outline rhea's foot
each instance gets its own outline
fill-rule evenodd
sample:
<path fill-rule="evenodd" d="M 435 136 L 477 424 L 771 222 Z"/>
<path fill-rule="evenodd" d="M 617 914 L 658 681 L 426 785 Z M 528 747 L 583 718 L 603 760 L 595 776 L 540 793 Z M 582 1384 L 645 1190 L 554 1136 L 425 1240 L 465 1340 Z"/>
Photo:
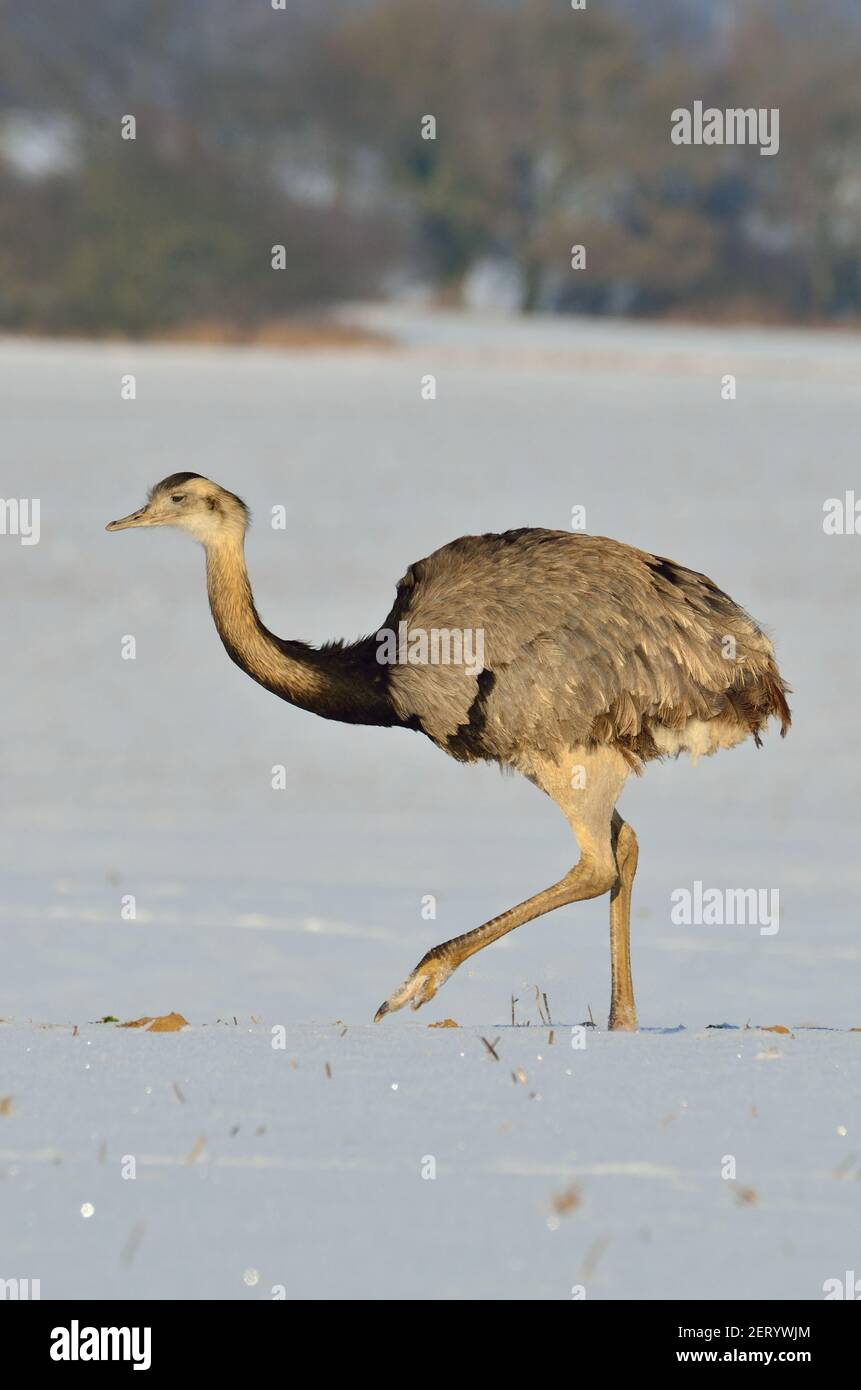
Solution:
<path fill-rule="evenodd" d="M 629 1006 L 612 1004 L 608 1025 L 609 1031 L 624 1031 L 633 1032 L 638 1031 L 636 1011 L 633 1005 Z"/>
<path fill-rule="evenodd" d="M 450 976 L 453 968 L 440 956 L 436 956 L 432 950 L 425 955 L 402 986 L 391 994 L 376 1012 L 374 1021 L 379 1022 L 387 1013 L 397 1011 L 409 1003 L 412 1009 L 416 1010 L 431 999 Z"/>

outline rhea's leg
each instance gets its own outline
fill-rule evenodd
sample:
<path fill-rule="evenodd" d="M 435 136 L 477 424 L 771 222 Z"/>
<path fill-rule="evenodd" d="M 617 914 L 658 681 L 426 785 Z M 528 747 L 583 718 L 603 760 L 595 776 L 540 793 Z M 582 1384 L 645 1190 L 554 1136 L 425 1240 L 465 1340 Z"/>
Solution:
<path fill-rule="evenodd" d="M 609 1026 L 610 1030 L 631 1031 L 638 1029 L 630 960 L 630 914 L 632 887 L 638 861 L 638 842 L 633 829 L 614 810 L 612 822 L 612 837 L 618 872 L 618 877 L 611 893 L 610 912 L 611 988 L 611 1000 Z"/>
<path fill-rule="evenodd" d="M 475 929 L 429 950 L 401 987 L 393 992 L 377 1011 L 375 1021 L 409 1003 L 415 1010 L 428 1001 L 464 960 L 522 924 L 559 907 L 608 893 L 617 881 L 618 873 L 611 838 L 611 816 L 630 768 L 620 754 L 608 747 L 571 748 L 561 760 L 533 759 L 526 774 L 559 805 L 571 825 L 581 849 L 581 859 L 562 880 Z"/>
<path fill-rule="evenodd" d="M 562 880 L 473 930 L 434 947 L 425 955 L 402 986 L 381 1005 L 374 1018 L 378 1022 L 386 1013 L 401 1009 L 408 1001 L 414 1010 L 430 1000 L 445 981 L 470 956 L 522 924 L 568 903 L 598 896 L 611 890 L 615 875 L 609 861 L 597 864 L 584 857 Z"/>

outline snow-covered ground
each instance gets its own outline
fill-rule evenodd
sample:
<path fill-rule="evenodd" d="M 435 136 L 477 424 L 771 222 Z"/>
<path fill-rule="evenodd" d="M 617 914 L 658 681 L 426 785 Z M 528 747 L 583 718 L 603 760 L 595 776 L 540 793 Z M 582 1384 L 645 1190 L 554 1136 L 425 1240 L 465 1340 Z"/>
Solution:
<path fill-rule="evenodd" d="M 229 1022 L 161 1036 L 94 1025 L 80 1029 L 15 1027 L 3 1036 L 4 1073 L 18 1096 L 0 1146 L 3 1259 L 9 1275 L 41 1279 L 42 1297 L 268 1298 L 344 1298 L 571 1299 L 579 1286 L 587 1298 L 822 1298 L 824 1281 L 858 1268 L 859 1148 L 857 1034 L 802 1033 L 795 1037 L 748 1032 L 618 1035 L 586 1032 L 584 1048 L 573 1048 L 571 1028 L 504 1027 L 431 1030 L 412 1022 L 389 1028 L 288 1024 L 284 1048 L 273 1048 L 269 1027 Z M 734 1156 L 736 1181 L 721 1176 Z"/>
<path fill-rule="evenodd" d="M 266 1297 L 280 1284 L 289 1296 L 568 1298 L 579 1283 L 590 1297 L 821 1297 L 823 1281 L 861 1267 L 861 1032 L 857 785 L 859 535 L 825 536 L 822 503 L 857 486 L 857 398 L 861 350 L 852 337 L 554 323 L 521 325 L 375 312 L 367 320 L 404 340 L 400 350 L 304 353 L 2 342 L 3 496 L 41 499 L 40 544 L 0 534 L 0 613 L 3 626 L 0 857 L 0 1278 L 41 1278 L 43 1296 Z M 576 854 L 560 814 L 527 783 L 450 762 L 415 734 L 329 725 L 269 697 L 227 662 L 207 612 L 201 556 L 187 539 L 165 531 L 105 535 L 103 523 L 138 506 L 151 482 L 187 467 L 243 494 L 257 516 L 247 551 L 259 609 L 275 631 L 316 641 L 375 629 L 407 564 L 458 534 L 529 524 L 568 528 L 573 506 L 585 505 L 588 527 L 705 570 L 770 629 L 794 693 L 792 733 L 700 763 L 667 763 L 630 782 L 621 805 L 641 840 L 633 919 L 635 984 L 643 1034 L 604 1035 L 608 985 L 606 901 L 575 905 L 524 927 L 472 960 L 420 1014 L 367 1022 L 424 951 L 560 877 Z M 779 891 L 780 929 L 673 925 L 670 894 L 694 885 Z M 91 1022 L 177 1010 L 192 1029 L 158 1036 Z M 793 1034 L 709 1030 L 721 1023 L 791 1027 Z M 534 986 L 547 993 L 556 1036 L 539 1025 Z M 591 1012 L 599 1027 L 574 1049 L 570 1030 Z M 738 399 L 721 400 L 723 374 L 738 375 Z M 121 376 L 136 375 L 137 400 L 121 400 Z M 437 376 L 437 400 L 421 399 L 420 379 Z M 268 524 L 277 504 L 287 507 L 286 530 Z M 271 789 L 276 764 L 287 768 L 286 790 Z M 136 637 L 136 660 L 120 656 L 126 635 Z M 137 1177 L 122 1178 L 122 1157 L 136 1158 Z M 448 1016 L 462 1029 L 427 1030 Z"/>

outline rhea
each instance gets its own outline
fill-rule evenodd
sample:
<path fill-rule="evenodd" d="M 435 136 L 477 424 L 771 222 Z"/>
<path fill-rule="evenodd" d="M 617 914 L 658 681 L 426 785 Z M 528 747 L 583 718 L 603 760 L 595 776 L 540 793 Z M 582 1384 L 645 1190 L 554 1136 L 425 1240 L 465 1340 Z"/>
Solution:
<path fill-rule="evenodd" d="M 636 834 L 615 808 L 627 778 L 653 760 L 685 752 L 696 758 L 759 736 L 772 715 L 785 735 L 791 719 L 771 642 L 753 619 L 705 575 L 609 538 L 533 528 L 459 538 L 411 566 L 398 584 L 393 608 L 379 630 L 352 643 L 332 642 L 319 647 L 274 636 L 257 615 L 243 552 L 250 514 L 240 498 L 197 473 L 181 472 L 160 481 L 141 509 L 106 526 L 109 531 L 155 526 L 176 526 L 199 541 L 205 549 L 208 597 L 215 625 L 230 658 L 264 688 L 304 710 L 341 722 L 415 730 L 456 760 L 494 762 L 528 778 L 560 807 L 579 845 L 580 859 L 558 882 L 463 935 L 434 946 L 377 1010 L 376 1020 L 408 1003 L 415 1009 L 428 1002 L 464 960 L 526 922 L 564 905 L 609 894 L 611 989 L 609 1028 L 637 1029 L 629 940 L 631 893 L 639 856 Z M 433 631 L 481 634 L 482 664 L 414 657 L 412 641 L 384 644 L 383 634 L 427 634 Z"/>

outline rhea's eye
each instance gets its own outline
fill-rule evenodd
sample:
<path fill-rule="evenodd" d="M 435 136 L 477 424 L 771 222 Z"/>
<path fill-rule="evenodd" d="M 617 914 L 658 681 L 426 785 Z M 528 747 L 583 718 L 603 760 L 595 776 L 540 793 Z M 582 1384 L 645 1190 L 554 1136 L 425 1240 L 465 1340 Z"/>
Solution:
<path fill-rule="evenodd" d="M 170 500 L 175 503 L 181 503 L 186 500 L 186 496 L 183 494 L 172 494 Z"/>

